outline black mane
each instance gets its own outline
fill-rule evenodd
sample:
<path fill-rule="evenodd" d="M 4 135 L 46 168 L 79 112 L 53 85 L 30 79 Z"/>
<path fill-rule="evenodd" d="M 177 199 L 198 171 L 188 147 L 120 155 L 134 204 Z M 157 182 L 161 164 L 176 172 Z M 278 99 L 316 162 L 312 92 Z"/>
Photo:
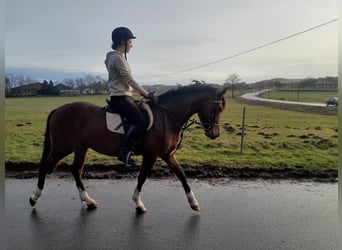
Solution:
<path fill-rule="evenodd" d="M 196 83 L 198 84 L 194 84 L 186 86 L 179 87 L 175 89 L 172 89 L 159 96 L 159 98 L 161 101 L 167 99 L 173 99 L 182 97 L 190 94 L 194 94 L 200 92 L 204 92 L 208 94 L 208 95 L 215 94 L 216 94 L 217 90 L 215 87 L 208 85 L 204 84 L 200 84 Z"/>

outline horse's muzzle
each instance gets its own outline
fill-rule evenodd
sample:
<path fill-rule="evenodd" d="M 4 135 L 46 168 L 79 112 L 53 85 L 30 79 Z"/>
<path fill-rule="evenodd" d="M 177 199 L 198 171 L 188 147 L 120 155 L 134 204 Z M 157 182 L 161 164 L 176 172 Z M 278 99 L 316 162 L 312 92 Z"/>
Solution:
<path fill-rule="evenodd" d="M 212 130 L 205 131 L 205 135 L 209 138 L 213 140 L 217 138 L 220 134 L 220 131 L 216 129 L 210 129 Z"/>

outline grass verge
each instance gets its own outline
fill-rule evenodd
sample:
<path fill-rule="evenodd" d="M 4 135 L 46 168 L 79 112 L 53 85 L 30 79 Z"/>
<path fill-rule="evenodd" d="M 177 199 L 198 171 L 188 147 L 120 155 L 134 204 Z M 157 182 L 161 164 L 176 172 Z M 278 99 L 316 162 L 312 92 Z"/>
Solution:
<path fill-rule="evenodd" d="M 330 116 L 276 109 L 268 107 L 241 104 L 232 99 L 227 97 L 227 107 L 222 117 L 222 130 L 221 136 L 215 140 L 211 140 L 205 137 L 202 128 L 194 126 L 185 131 L 182 147 L 177 151 L 177 157 L 181 164 L 192 166 L 212 165 L 233 168 L 303 168 L 313 170 L 337 169 L 338 152 L 337 145 L 338 126 L 337 121 L 337 116 Z M 46 124 L 46 118 L 51 110 L 65 103 L 76 101 L 87 101 L 101 106 L 105 105 L 105 96 L 79 96 L 75 97 L 45 97 L 23 98 L 5 98 L 5 127 L 6 131 L 5 146 L 5 158 L 7 162 L 29 162 L 38 163 L 42 152 L 43 136 Z M 98 154 L 94 152 L 90 152 L 87 165 L 99 164 L 108 165 L 117 164 L 116 159 Z M 242 116 L 242 108 L 246 106 L 246 125 L 243 154 L 240 153 L 240 148 Z M 70 164 L 72 160 L 71 155 L 63 161 Z"/>

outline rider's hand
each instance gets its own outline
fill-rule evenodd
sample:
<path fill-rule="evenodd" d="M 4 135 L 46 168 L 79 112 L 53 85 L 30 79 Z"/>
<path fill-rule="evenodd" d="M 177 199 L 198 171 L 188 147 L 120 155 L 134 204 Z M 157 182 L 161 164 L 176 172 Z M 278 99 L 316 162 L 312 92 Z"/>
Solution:
<path fill-rule="evenodd" d="M 159 100 L 157 96 L 154 95 L 154 92 L 150 92 L 149 94 L 148 92 L 147 99 L 156 104 L 159 104 Z"/>

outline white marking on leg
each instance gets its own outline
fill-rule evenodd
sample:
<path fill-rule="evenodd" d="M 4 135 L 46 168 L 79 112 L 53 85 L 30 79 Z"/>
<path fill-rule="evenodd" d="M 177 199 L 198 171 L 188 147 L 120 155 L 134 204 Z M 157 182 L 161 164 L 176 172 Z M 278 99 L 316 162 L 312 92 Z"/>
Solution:
<path fill-rule="evenodd" d="M 33 192 L 33 196 L 32 194 L 30 198 L 36 203 L 37 202 L 38 202 L 39 199 L 43 193 L 43 190 L 42 190 L 37 187 L 36 187 L 34 191 Z"/>
<path fill-rule="evenodd" d="M 79 193 L 81 201 L 82 202 L 83 202 L 89 207 L 98 207 L 97 202 L 88 195 L 88 193 L 80 188 L 78 188 Z"/>
<path fill-rule="evenodd" d="M 141 210 L 141 212 L 145 212 L 146 210 L 146 209 L 141 199 L 140 198 L 140 193 L 137 188 L 136 188 L 133 194 L 133 197 L 132 198 L 136 205 L 136 209 L 137 208 Z"/>
<path fill-rule="evenodd" d="M 196 210 L 197 211 L 201 210 L 200 209 L 199 204 L 193 192 L 191 191 L 188 193 L 186 193 L 187 198 L 190 205 L 192 209 Z"/>

